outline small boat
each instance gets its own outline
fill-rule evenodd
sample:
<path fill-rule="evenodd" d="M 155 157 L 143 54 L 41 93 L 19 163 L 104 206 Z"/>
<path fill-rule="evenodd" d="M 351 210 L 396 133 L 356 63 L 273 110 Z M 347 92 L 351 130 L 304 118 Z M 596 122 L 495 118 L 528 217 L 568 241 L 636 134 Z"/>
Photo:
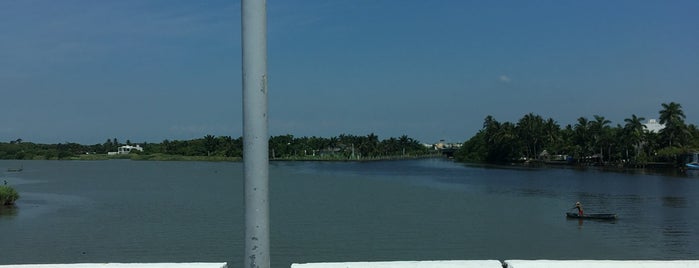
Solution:
<path fill-rule="evenodd" d="M 689 170 L 699 170 L 699 153 L 697 152 L 690 154 L 687 156 L 687 160 L 685 164 L 686 169 Z"/>
<path fill-rule="evenodd" d="M 688 170 L 699 170 L 699 163 L 695 162 L 693 163 L 689 163 L 685 164 L 685 165 Z"/>
<path fill-rule="evenodd" d="M 588 214 L 583 214 L 582 216 L 577 213 L 567 212 L 566 211 L 566 216 L 569 218 L 589 219 L 608 220 L 613 220 L 617 219 L 617 215 L 612 213 L 608 213 Z"/>

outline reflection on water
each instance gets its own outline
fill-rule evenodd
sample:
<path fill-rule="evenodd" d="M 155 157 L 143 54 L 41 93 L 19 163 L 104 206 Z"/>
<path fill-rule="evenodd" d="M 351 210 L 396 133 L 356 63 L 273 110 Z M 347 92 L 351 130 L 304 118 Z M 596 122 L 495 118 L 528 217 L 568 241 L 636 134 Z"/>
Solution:
<path fill-rule="evenodd" d="M 687 201 L 685 197 L 670 196 L 666 196 L 662 198 L 662 204 L 664 207 L 675 208 L 686 208 L 687 206 Z"/>
<path fill-rule="evenodd" d="M 559 196 L 559 193 L 556 192 L 552 190 L 540 189 L 534 189 L 528 188 L 530 189 L 521 189 L 518 191 L 520 195 L 526 196 L 547 197 L 551 198 L 555 198 Z"/>
<path fill-rule="evenodd" d="M 663 249 L 679 255 L 684 254 L 692 254 L 688 251 L 692 250 L 692 243 L 696 243 L 693 232 L 693 226 L 687 226 L 687 224 L 683 222 L 666 222 L 662 228 L 663 239 L 662 240 L 663 245 Z"/>
<path fill-rule="evenodd" d="M 682 223 L 678 224 L 668 224 L 663 227 L 663 234 L 671 238 L 682 237 L 689 237 L 691 233 L 692 232 L 688 231 L 692 229 L 688 228 L 687 228 L 686 224 Z M 673 242 L 681 242 L 675 239 L 672 239 Z M 681 241 L 685 243 L 682 244 L 686 244 L 686 241 Z"/>
<path fill-rule="evenodd" d="M 2 220 L 4 218 L 10 218 L 17 215 L 18 210 L 17 209 L 15 206 L 0 206 L 0 220 Z"/>
<path fill-rule="evenodd" d="M 69 212 L 70 211 L 74 211 L 76 207 L 87 201 L 83 198 L 76 196 L 61 194 L 46 193 L 26 192 L 22 192 L 20 199 L 18 199 L 15 205 L 15 211 L 21 211 L 23 217 L 27 219 L 35 218 L 47 214 L 63 211 Z"/>
<path fill-rule="evenodd" d="M 616 224 L 618 219 L 611 220 L 607 219 L 586 219 L 574 218 L 570 218 L 566 217 L 567 221 L 572 222 L 577 222 L 578 228 L 579 229 L 583 228 L 584 225 L 587 221 L 587 224 L 592 224 L 596 225 L 605 224 Z M 598 227 L 600 226 L 596 226 L 594 227 Z"/>

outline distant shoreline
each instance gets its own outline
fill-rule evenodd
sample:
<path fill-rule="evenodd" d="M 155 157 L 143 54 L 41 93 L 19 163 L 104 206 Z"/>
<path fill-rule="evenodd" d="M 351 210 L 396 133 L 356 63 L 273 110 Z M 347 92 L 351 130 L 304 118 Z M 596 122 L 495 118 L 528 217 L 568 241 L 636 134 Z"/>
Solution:
<path fill-rule="evenodd" d="M 46 159 L 49 160 L 66 160 L 89 161 L 116 160 L 152 161 L 191 161 L 214 162 L 242 162 L 244 158 L 240 157 L 210 156 L 188 156 L 178 155 L 156 154 L 133 154 L 115 155 L 93 154 L 69 157 L 62 159 Z M 427 155 L 384 156 L 378 157 L 362 157 L 348 158 L 336 156 L 301 156 L 285 157 L 269 158 L 269 162 L 276 161 L 307 161 L 330 162 L 362 162 L 375 161 L 398 160 L 424 159 L 427 158 L 441 158 L 446 157 L 440 154 L 429 154 Z"/>

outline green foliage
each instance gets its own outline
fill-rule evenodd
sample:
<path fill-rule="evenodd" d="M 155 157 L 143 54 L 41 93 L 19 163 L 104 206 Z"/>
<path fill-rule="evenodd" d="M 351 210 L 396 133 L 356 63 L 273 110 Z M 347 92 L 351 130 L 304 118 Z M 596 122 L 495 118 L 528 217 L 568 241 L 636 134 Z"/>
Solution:
<path fill-rule="evenodd" d="M 687 127 L 684 122 L 685 117 L 684 113 L 681 109 L 681 105 L 674 102 L 668 104 L 664 103 L 662 105 L 663 109 L 659 113 L 660 117 L 659 118 L 660 123 L 665 125 L 665 128 L 660 133 L 663 138 L 664 145 L 671 147 L 674 145 L 680 145 L 687 141 Z"/>
<path fill-rule="evenodd" d="M 48 160 L 57 159 L 67 159 L 73 156 L 90 152 L 91 146 L 86 146 L 75 143 L 43 144 L 37 144 L 29 142 L 18 142 L 5 143 L 0 143 L 0 159 L 36 160 L 44 159 Z"/>
<path fill-rule="evenodd" d="M 398 138 L 391 137 L 380 141 L 378 136 L 373 133 L 363 136 L 359 136 L 344 134 L 334 137 L 328 138 L 314 137 L 304 137 L 296 138 L 292 135 L 283 135 L 271 137 L 269 141 L 270 159 L 298 160 L 346 160 L 379 159 L 411 157 L 427 155 L 429 150 L 418 141 L 405 135 Z"/>
<path fill-rule="evenodd" d="M 20 196 L 19 195 L 12 187 L 5 185 L 0 185 L 0 205 L 12 205 L 14 204 L 16 200 L 18 200 Z"/>
<path fill-rule="evenodd" d="M 620 165 L 641 165 L 651 162 L 669 162 L 681 165 L 681 155 L 699 150 L 699 129 L 694 125 L 686 125 L 684 121 L 685 117 L 680 104 L 674 103 L 662 104 L 663 109 L 659 112 L 661 123 L 665 124 L 665 128 L 659 133 L 645 131 L 645 126 L 642 122 L 645 118 L 634 115 L 624 120 L 625 126 L 611 127 L 611 121 L 600 115 L 594 115 L 592 121 L 585 117 L 579 117 L 574 125 L 568 125 L 562 128 L 552 119 L 544 120 L 541 116 L 530 113 L 525 115 L 515 124 L 508 122 L 501 123 L 488 115 L 484 120 L 483 129 L 466 142 L 455 154 L 456 160 L 470 162 L 510 162 L 522 160 L 548 160 L 549 155 L 561 155 L 572 156 L 576 161 L 586 164 L 601 164 L 614 163 Z"/>
<path fill-rule="evenodd" d="M 114 155 L 107 155 L 107 152 L 116 152 L 119 146 L 123 146 L 116 138 L 107 140 L 104 144 L 82 145 L 76 143 L 54 144 L 36 144 L 28 142 L 22 142 L 0 143 L 0 159 L 66 159 L 89 160 L 120 159 L 173 161 L 182 160 L 231 161 L 239 161 L 243 155 L 243 142 L 242 137 L 234 139 L 229 136 L 219 136 L 207 135 L 202 138 L 189 140 L 165 140 L 161 143 L 145 143 L 137 144 L 144 148 L 143 152 L 132 150 L 130 154 Z M 342 135 L 338 137 L 325 138 L 317 137 L 306 137 L 296 138 L 292 135 L 283 135 L 269 138 L 270 159 L 299 160 L 337 160 L 360 159 L 384 159 L 388 158 L 421 156 L 429 153 L 427 149 L 417 141 L 405 135 L 398 138 L 390 138 L 382 141 L 373 133 L 366 136 Z"/>
<path fill-rule="evenodd" d="M 457 161 L 466 162 L 485 162 L 488 152 L 488 148 L 486 144 L 485 137 L 486 136 L 484 131 L 479 131 L 476 135 L 464 143 L 459 150 L 455 152 L 454 157 Z"/>

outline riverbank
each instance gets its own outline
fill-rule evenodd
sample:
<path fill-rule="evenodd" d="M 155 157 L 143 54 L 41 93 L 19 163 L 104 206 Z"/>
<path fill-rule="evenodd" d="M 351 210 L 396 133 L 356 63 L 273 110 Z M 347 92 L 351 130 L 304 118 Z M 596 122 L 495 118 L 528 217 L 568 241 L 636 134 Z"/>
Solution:
<path fill-rule="evenodd" d="M 61 159 L 53 159 L 56 160 L 79 160 L 86 161 L 113 160 L 117 159 L 141 161 L 196 161 L 219 162 L 242 162 L 242 157 L 206 156 L 189 156 L 179 155 L 157 154 L 131 154 L 115 155 L 93 154 L 87 154 Z M 270 158 L 269 161 L 317 161 L 340 162 L 352 162 L 398 160 L 425 159 L 426 158 L 441 158 L 445 156 L 438 154 L 429 154 L 427 155 L 406 155 L 390 156 L 368 157 L 349 157 L 338 155 L 315 155 L 297 156 Z"/>
<path fill-rule="evenodd" d="M 679 165 L 671 162 L 655 162 L 635 163 L 613 162 L 584 162 L 562 161 L 525 160 L 527 161 L 520 161 L 497 163 L 471 162 L 464 162 L 462 163 L 491 165 L 498 166 L 516 166 L 536 168 L 566 168 L 585 169 L 590 168 L 611 171 L 640 170 L 676 171 L 684 172 L 686 170 L 683 165 Z"/>
<path fill-rule="evenodd" d="M 73 160 L 90 161 L 113 160 L 124 160 L 147 161 L 196 161 L 219 162 L 238 162 L 243 161 L 241 157 L 208 156 L 189 156 L 179 155 L 157 154 L 128 154 L 116 155 L 94 154 L 78 155 L 64 159 L 52 159 L 55 160 Z"/>

